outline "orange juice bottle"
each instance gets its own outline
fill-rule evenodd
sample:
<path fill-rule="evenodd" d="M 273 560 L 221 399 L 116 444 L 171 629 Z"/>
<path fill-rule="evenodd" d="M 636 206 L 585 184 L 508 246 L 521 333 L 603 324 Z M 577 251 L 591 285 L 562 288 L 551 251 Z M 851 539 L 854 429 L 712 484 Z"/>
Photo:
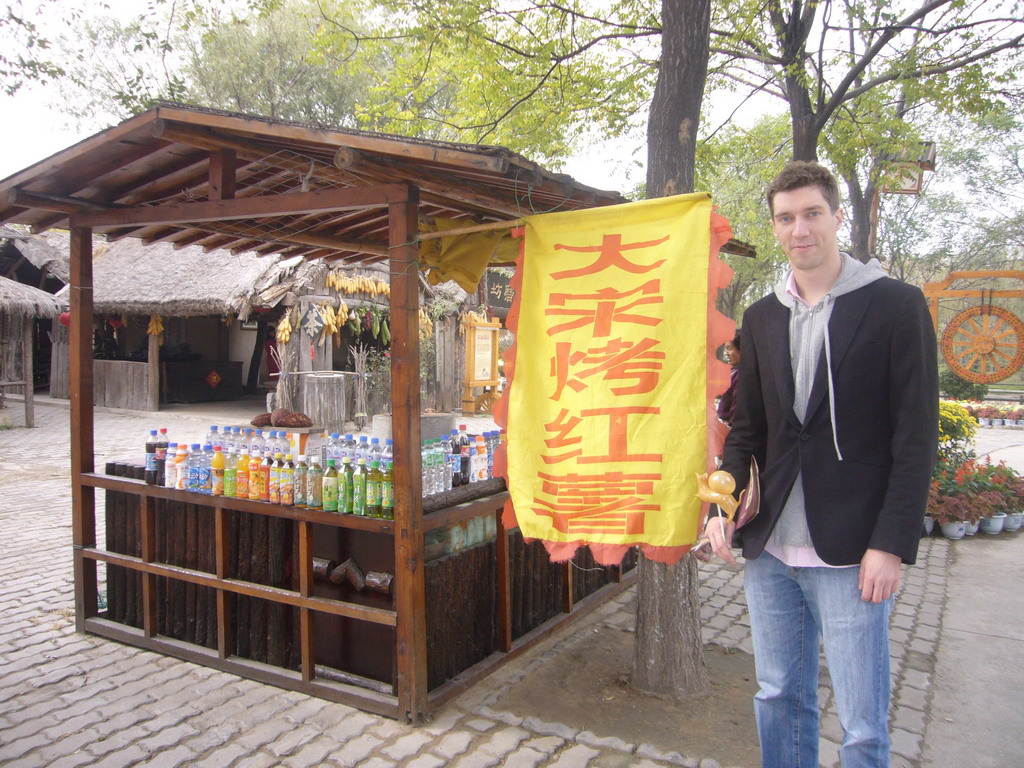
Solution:
<path fill-rule="evenodd" d="M 261 497 L 261 461 L 258 449 L 252 452 L 250 457 L 249 472 L 249 500 L 259 500 Z"/>
<path fill-rule="evenodd" d="M 247 452 L 240 452 L 237 458 L 236 474 L 235 495 L 236 498 L 248 498 L 249 494 L 250 458 Z"/>

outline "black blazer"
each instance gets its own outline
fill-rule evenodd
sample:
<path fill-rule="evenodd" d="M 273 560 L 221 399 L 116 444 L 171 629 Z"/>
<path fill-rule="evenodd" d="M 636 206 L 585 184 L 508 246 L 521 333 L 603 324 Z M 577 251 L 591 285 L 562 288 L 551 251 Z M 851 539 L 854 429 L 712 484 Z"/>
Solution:
<path fill-rule="evenodd" d="M 725 445 L 722 468 L 734 475 L 739 489 L 746 486 L 750 456 L 758 458 L 761 483 L 760 515 L 737 533 L 734 542 L 748 559 L 760 555 L 776 523 L 798 473 L 802 472 L 808 527 L 817 555 L 829 565 L 857 565 L 868 547 L 899 555 L 906 564 L 915 562 L 937 447 L 938 421 L 937 347 L 931 317 L 920 289 L 884 277 L 835 300 L 828 328 L 831 349 L 838 441 L 843 460 L 837 458 L 830 419 L 825 351 L 821 351 L 803 425 L 793 411 L 794 385 L 789 349 L 790 310 L 772 294 L 748 308 L 742 322 L 742 347 L 737 412 Z"/>

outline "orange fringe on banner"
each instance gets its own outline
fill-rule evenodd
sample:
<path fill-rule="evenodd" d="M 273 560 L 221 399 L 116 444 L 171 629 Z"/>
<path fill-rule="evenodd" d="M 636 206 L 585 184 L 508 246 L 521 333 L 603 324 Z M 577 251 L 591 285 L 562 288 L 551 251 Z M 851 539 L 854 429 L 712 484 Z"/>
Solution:
<path fill-rule="evenodd" d="M 733 236 L 727 218 L 713 211 L 711 215 L 711 234 L 708 277 L 707 354 L 707 471 L 715 471 L 715 457 L 721 454 L 727 429 L 718 419 L 713 403 L 715 398 L 729 386 L 729 367 L 717 359 L 715 353 L 719 346 L 732 339 L 735 333 L 736 322 L 716 310 L 717 293 L 730 283 L 735 272 L 719 258 L 720 248 Z M 580 546 L 588 546 L 596 562 L 603 566 L 618 565 L 628 550 L 636 545 L 545 541 L 544 545 L 553 563 L 571 560 Z M 493 408 L 493 416 L 497 425 L 503 429 L 507 427 L 508 399 L 515 372 L 515 362 L 518 341 L 514 342 L 503 354 L 504 370 L 507 382 L 505 389 Z M 648 559 L 672 565 L 689 551 L 690 547 L 656 547 L 640 543 L 641 550 Z M 513 237 L 520 238 L 520 251 L 511 285 L 517 296 L 521 296 L 525 239 L 525 228 L 519 227 L 512 231 Z M 507 478 L 507 449 L 502 442 L 494 456 L 494 475 Z M 511 498 L 505 504 L 501 522 L 509 530 L 518 526 Z M 506 326 L 514 335 L 518 332 L 519 308 L 515 300 L 506 320 Z M 706 516 L 708 505 L 704 504 L 701 520 Z"/>

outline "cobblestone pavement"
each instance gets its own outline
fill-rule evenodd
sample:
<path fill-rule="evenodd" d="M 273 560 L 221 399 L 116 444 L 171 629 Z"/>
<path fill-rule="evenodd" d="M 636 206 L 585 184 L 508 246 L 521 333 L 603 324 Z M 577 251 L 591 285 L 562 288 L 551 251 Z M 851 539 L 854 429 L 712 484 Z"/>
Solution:
<path fill-rule="evenodd" d="M 426 727 L 413 728 L 345 706 L 270 687 L 210 669 L 74 631 L 68 410 L 37 404 L 37 429 L 0 430 L 0 717 L 0 764 L 22 768 L 78 766 L 211 766 L 400 766 L 408 768 L 511 766 L 573 768 L 683 766 L 719 768 L 713 755 L 685 755 L 516 715 L 492 709 L 503 691 L 552 660 L 600 622 L 621 630 L 633 627 L 634 589 L 627 590 L 572 628 L 503 668 L 454 702 Z M 894 690 L 892 718 L 894 767 L 918 766 L 927 723 L 935 655 L 942 619 L 948 549 L 945 539 L 925 539 L 917 567 L 909 569 L 892 617 Z M 740 568 L 703 564 L 701 593 L 705 641 L 751 652 Z M 135 456 L 154 415 L 96 411 L 96 463 Z M 823 676 L 822 765 L 836 765 L 841 734 L 830 691 Z M 216 418 L 163 411 L 156 419 L 176 433 L 199 435 Z"/>

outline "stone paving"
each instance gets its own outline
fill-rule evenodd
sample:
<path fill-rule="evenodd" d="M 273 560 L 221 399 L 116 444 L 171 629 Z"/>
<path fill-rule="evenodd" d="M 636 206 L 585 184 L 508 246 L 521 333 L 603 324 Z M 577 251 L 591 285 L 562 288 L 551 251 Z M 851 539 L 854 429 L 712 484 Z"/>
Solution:
<path fill-rule="evenodd" d="M 686 755 L 500 711 L 492 708 L 506 689 L 548 664 L 599 623 L 627 631 L 633 627 L 634 589 L 626 591 L 565 632 L 516 660 L 459 698 L 426 727 L 414 728 L 345 706 L 278 689 L 186 662 L 74 632 L 68 409 L 37 404 L 37 429 L 0 430 L 0 709 L 0 764 L 20 767 L 124 766 L 246 766 L 376 766 L 486 768 L 495 765 L 563 768 L 615 766 L 721 768 L 713 756 Z M 917 566 L 909 569 L 892 617 L 893 711 L 893 766 L 918 768 L 926 729 L 936 651 L 942 620 L 949 546 L 943 538 L 925 539 Z M 740 567 L 702 565 L 701 599 L 705 641 L 751 652 Z M 110 460 L 136 459 L 146 428 L 166 425 L 176 434 L 199 436 L 215 418 L 182 412 L 147 414 L 96 411 L 96 467 Z M 822 765 L 836 766 L 841 735 L 827 679 L 822 675 Z"/>

